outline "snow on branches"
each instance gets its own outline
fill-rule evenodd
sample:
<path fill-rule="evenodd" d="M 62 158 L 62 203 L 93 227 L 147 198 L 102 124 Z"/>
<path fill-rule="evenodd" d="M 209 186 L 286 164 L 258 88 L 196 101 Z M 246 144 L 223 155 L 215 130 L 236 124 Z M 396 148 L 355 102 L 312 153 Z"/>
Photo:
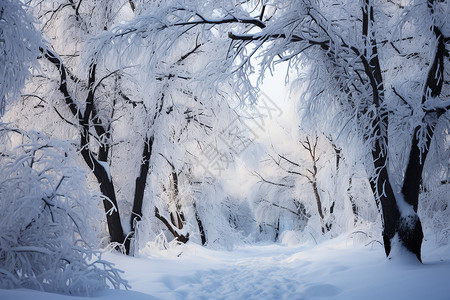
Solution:
<path fill-rule="evenodd" d="M 40 36 L 34 27 L 32 19 L 27 13 L 24 5 L 20 1 L 12 0 L 5 0 L 0 2 L 0 99 L 0 116 L 4 114 L 6 104 L 16 99 L 24 85 L 24 81 L 29 75 L 29 68 L 32 63 L 35 63 L 38 55 L 38 46 L 40 42 Z"/>
<path fill-rule="evenodd" d="M 99 212 L 95 205 L 96 199 L 86 188 L 85 172 L 73 165 L 73 151 L 63 142 L 48 139 L 37 133 L 27 133 L 2 127 L 0 132 L 4 141 L 0 150 L 0 164 L 2 172 L 0 172 L 0 288 L 28 288 L 70 294 L 90 294 L 97 290 L 107 288 L 108 284 L 116 288 L 121 286 L 128 287 L 127 283 L 120 275 L 120 271 L 107 261 L 102 260 L 100 251 L 94 250 L 95 231 L 93 226 Z M 13 151 L 7 149 L 11 144 L 16 145 Z"/>

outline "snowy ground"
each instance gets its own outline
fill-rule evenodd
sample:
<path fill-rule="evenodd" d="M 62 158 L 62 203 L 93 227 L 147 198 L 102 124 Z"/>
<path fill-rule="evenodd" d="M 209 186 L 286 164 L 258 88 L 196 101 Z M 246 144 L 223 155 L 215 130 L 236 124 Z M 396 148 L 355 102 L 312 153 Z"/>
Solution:
<path fill-rule="evenodd" d="M 387 260 L 384 256 L 383 249 L 375 243 L 373 247 L 355 246 L 353 240 L 346 236 L 322 243 L 318 246 L 285 246 L 278 244 L 259 246 L 249 246 L 230 251 L 218 251 L 210 250 L 194 244 L 180 246 L 167 251 L 146 253 L 144 250 L 140 257 L 134 258 L 113 254 L 106 254 L 105 258 L 115 262 L 118 267 L 125 271 L 125 276 L 132 286 L 132 291 L 122 291 L 110 290 L 102 292 L 95 296 L 96 299 L 256 299 L 359 299 L 410 299 L 450 300 L 450 247 L 433 250 L 432 244 L 424 247 L 424 265 L 404 257 L 391 260 Z M 83 299 L 78 297 L 72 297 L 26 290 L 0 290 L 0 299 L 38 299 L 54 300 L 65 299 Z"/>

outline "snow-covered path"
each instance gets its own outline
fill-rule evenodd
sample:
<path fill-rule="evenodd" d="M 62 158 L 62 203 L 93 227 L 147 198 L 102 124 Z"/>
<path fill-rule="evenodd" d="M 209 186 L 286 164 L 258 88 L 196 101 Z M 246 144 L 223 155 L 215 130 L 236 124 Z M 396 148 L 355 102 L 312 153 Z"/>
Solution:
<path fill-rule="evenodd" d="M 324 272 L 328 275 L 338 272 L 344 268 L 337 266 L 331 266 L 323 270 L 311 270 L 311 261 L 295 258 L 298 249 L 286 249 L 280 250 L 278 246 L 268 246 L 249 249 L 242 249 L 237 251 L 235 259 L 230 259 L 227 267 L 197 272 L 192 283 L 186 276 L 187 282 L 174 290 L 180 299 L 299 299 L 311 297 L 325 297 L 334 296 L 340 293 L 339 287 L 321 281 L 320 277 L 315 281 L 311 278 L 311 274 Z"/>
<path fill-rule="evenodd" d="M 193 244 L 180 246 L 164 251 L 143 251 L 140 257 L 134 258 L 110 253 L 105 255 L 106 259 L 114 261 L 118 267 L 125 271 L 124 277 L 132 284 L 132 291 L 120 291 L 110 290 L 98 293 L 94 299 L 209 299 L 259 299 L 315 299 L 368 300 L 373 299 L 450 300 L 450 255 L 448 247 L 435 250 L 424 248 L 424 265 L 404 257 L 391 260 L 385 259 L 383 250 L 379 245 L 374 248 L 353 245 L 353 241 L 347 237 L 340 238 L 324 242 L 317 246 L 297 246 L 293 247 L 276 244 L 261 246 L 248 246 L 231 251 L 215 251 Z M 12 291 L 0 290 L 0 299 L 41 299 L 56 300 L 83 299 L 78 297 L 71 297 L 25 290 Z"/>
<path fill-rule="evenodd" d="M 354 247 L 353 242 L 345 238 L 325 242 L 317 247 L 290 247 L 278 245 L 256 246 L 245 247 L 229 252 L 208 250 L 196 245 L 189 245 L 170 250 L 165 257 L 137 257 L 138 263 L 131 263 L 128 257 L 113 257 L 119 267 L 125 270 L 134 290 L 149 294 L 161 299 L 383 299 L 450 299 L 450 261 L 440 261 L 438 252 L 426 259 L 424 266 L 409 259 L 387 260 L 381 247 L 374 249 L 367 247 Z"/>

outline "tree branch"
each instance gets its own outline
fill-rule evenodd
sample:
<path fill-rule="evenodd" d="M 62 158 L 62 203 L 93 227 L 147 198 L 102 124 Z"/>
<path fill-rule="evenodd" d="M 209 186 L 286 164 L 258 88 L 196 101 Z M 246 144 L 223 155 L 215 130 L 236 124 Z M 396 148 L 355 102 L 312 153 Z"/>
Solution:
<path fill-rule="evenodd" d="M 232 16 L 228 18 L 218 19 L 212 20 L 214 19 L 207 19 L 197 13 L 196 15 L 200 18 L 200 20 L 177 23 L 176 23 L 171 26 L 181 26 L 194 25 L 209 24 L 216 25 L 223 24 L 236 23 L 249 24 L 254 25 L 262 29 L 266 27 L 266 26 L 261 20 L 252 18 L 242 18 L 242 19 Z"/>
<path fill-rule="evenodd" d="M 52 51 L 48 48 L 44 48 L 40 47 L 39 49 L 40 51 L 48 61 L 55 65 L 59 71 L 60 75 L 60 84 L 59 89 L 63 95 L 65 101 L 73 115 L 80 120 L 83 118 L 81 113 L 78 108 L 74 100 L 68 91 L 67 86 L 67 77 L 66 68 L 57 54 Z"/>
<path fill-rule="evenodd" d="M 267 180 L 263 177 L 258 172 L 254 171 L 250 173 L 252 173 L 255 177 L 256 176 L 261 179 L 264 183 L 266 183 L 278 186 L 289 188 L 293 188 L 295 187 L 294 185 L 290 185 L 279 183 L 274 182 Z"/>

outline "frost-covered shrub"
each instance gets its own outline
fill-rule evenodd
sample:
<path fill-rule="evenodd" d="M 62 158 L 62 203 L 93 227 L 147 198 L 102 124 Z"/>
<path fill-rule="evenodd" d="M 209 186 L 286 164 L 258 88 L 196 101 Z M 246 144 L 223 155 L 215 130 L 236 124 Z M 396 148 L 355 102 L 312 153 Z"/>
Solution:
<path fill-rule="evenodd" d="M 121 278 L 117 269 L 110 263 L 101 259 L 101 253 L 94 250 L 95 232 L 93 226 L 95 218 L 101 217 L 95 203 L 100 200 L 90 194 L 86 187 L 85 173 L 79 168 L 74 166 L 74 155 L 66 143 L 49 140 L 36 133 L 12 133 L 3 127 L 0 131 L 3 140 L 0 145 L 0 288 L 16 288 L 20 287 L 71 294 L 88 294 L 107 287 L 107 283 L 118 289 L 121 285 L 128 287 L 126 281 Z"/>
<path fill-rule="evenodd" d="M 448 190 L 449 192 L 448 184 L 443 184 L 438 186 L 437 186 L 426 192 L 421 195 L 419 210 L 420 216 L 423 221 L 424 233 L 426 239 L 430 239 L 438 245 L 441 246 L 449 244 L 450 240 L 450 199 L 448 196 Z"/>
<path fill-rule="evenodd" d="M 29 74 L 29 64 L 35 62 L 38 55 L 38 49 L 40 41 L 40 36 L 33 26 L 32 19 L 25 10 L 24 4 L 20 1 L 14 0 L 2 0 L 0 3 L 0 89 L 0 116 L 3 114 L 5 106 L 8 102 L 17 98 L 18 94 L 23 87 L 25 79 Z"/>

